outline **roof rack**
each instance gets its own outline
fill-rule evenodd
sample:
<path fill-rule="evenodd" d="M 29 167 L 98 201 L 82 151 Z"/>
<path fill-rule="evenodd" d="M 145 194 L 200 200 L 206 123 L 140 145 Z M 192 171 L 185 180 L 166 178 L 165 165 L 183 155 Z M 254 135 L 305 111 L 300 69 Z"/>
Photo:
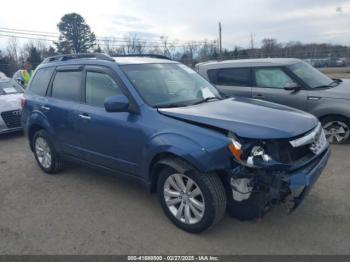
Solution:
<path fill-rule="evenodd" d="M 172 60 L 172 59 L 164 55 L 154 54 L 130 54 L 126 55 L 113 55 L 113 57 L 145 57 L 156 58 L 161 59 Z"/>
<path fill-rule="evenodd" d="M 48 57 L 42 62 L 43 64 L 60 61 L 65 61 L 74 59 L 87 58 L 94 58 L 102 60 L 110 61 L 115 62 L 115 61 L 113 58 L 106 54 L 100 53 L 80 53 L 76 54 L 67 54 L 59 55 Z"/>

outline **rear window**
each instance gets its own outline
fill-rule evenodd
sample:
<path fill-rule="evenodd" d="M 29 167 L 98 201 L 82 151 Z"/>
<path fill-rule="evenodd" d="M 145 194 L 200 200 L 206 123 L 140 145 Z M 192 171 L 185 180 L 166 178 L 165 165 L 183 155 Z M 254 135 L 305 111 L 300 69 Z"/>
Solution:
<path fill-rule="evenodd" d="M 1 81 L 0 79 L 0 95 L 5 95 L 14 94 L 23 93 L 23 89 L 22 88 L 18 86 L 14 80 L 10 79 L 9 79 L 5 81 Z"/>
<path fill-rule="evenodd" d="M 218 85 L 246 86 L 250 86 L 251 84 L 250 69 L 248 68 L 225 68 L 221 69 L 217 69 L 209 70 L 208 72 L 208 76 L 211 82 Z"/>
<path fill-rule="evenodd" d="M 44 68 L 37 70 L 30 84 L 29 90 L 32 92 L 42 96 L 45 96 L 47 89 L 49 83 L 54 69 L 53 67 L 48 67 L 50 68 Z"/>
<path fill-rule="evenodd" d="M 52 86 L 52 97 L 58 98 L 58 99 L 74 101 L 79 102 L 81 99 L 81 89 L 82 75 L 82 71 L 58 71 L 55 76 Z"/>

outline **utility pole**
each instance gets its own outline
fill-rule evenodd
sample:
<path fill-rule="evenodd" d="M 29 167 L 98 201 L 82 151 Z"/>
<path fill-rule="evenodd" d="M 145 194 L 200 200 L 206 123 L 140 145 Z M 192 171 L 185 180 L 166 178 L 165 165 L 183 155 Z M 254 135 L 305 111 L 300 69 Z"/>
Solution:
<path fill-rule="evenodd" d="M 219 22 L 219 53 L 221 57 L 222 55 L 222 33 L 221 22 Z"/>
<path fill-rule="evenodd" d="M 252 32 L 250 38 L 251 38 L 250 41 L 250 48 L 253 49 L 254 49 L 254 37 Z"/>

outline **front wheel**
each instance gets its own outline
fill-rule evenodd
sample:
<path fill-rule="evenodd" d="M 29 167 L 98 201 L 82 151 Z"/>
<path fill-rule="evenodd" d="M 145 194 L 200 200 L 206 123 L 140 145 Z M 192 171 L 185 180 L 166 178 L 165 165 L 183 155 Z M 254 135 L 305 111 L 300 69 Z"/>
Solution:
<path fill-rule="evenodd" d="M 182 173 L 170 167 L 164 167 L 159 176 L 157 190 L 160 203 L 165 213 L 168 217 L 175 225 L 184 230 L 191 233 L 199 233 L 207 229 L 215 224 L 223 218 L 226 208 L 226 198 L 224 186 L 219 178 L 216 174 L 204 174 L 193 171 Z"/>
<path fill-rule="evenodd" d="M 350 121 L 347 119 L 343 117 L 339 116 L 328 116 L 330 117 L 326 117 L 321 120 L 324 131 L 325 129 L 325 134 L 327 139 L 329 143 L 338 144 L 343 144 L 348 142 L 349 141 L 350 133 Z"/>

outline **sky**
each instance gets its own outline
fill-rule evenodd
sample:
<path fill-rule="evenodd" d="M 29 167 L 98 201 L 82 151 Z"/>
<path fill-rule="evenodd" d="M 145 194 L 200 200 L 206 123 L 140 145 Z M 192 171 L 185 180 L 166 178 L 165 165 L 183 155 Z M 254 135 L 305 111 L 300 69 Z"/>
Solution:
<path fill-rule="evenodd" d="M 255 46 L 259 46 L 263 38 L 276 38 L 279 42 L 298 41 L 305 43 L 317 42 L 350 45 L 350 0 L 291 0 L 287 1 L 279 0 L 184 0 L 109 0 L 89 1 L 73 0 L 45 1 L 41 0 L 25 1 L 21 0 L 11 1 L 5 0 L 0 3 L 1 12 L 0 19 L 0 28 L 6 28 L 30 30 L 58 33 L 57 24 L 62 16 L 67 13 L 76 12 L 82 15 L 98 37 L 120 37 L 129 33 L 137 33 L 142 39 L 158 39 L 162 35 L 168 36 L 169 40 L 189 41 L 216 40 L 218 36 L 218 22 L 222 22 L 223 47 L 231 48 L 235 46 L 246 47 L 250 46 L 252 34 Z M 0 35 L 0 47 L 6 44 L 9 39 Z"/>

